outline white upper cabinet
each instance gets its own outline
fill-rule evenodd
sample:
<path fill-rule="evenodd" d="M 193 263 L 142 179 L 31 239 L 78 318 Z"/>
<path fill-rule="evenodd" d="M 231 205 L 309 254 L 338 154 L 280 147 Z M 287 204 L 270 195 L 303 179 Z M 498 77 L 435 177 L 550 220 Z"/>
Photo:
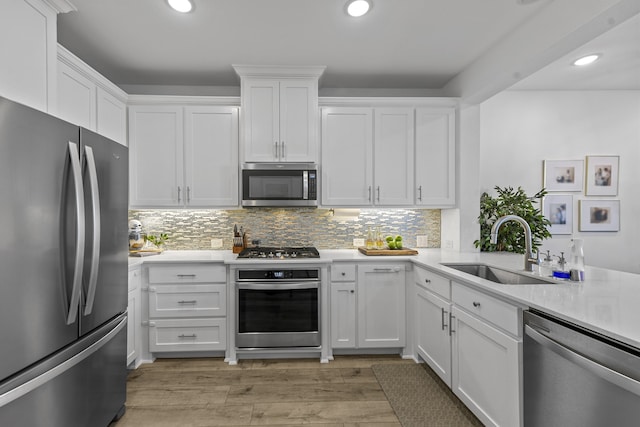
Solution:
<path fill-rule="evenodd" d="M 455 108 L 417 108 L 416 113 L 416 127 L 415 166 L 416 206 L 435 206 L 450 207 L 455 205 Z"/>
<path fill-rule="evenodd" d="M 242 132 L 243 162 L 316 162 L 318 157 L 317 135 L 318 131 L 318 79 L 325 67 L 312 67 L 302 68 L 234 66 L 241 79 Z"/>
<path fill-rule="evenodd" d="M 183 180 L 183 112 L 182 107 L 153 105 L 145 106 L 129 106 L 129 141 L 130 149 L 129 153 L 130 173 L 130 206 L 135 207 L 177 207 L 183 205 L 185 190 Z"/>
<path fill-rule="evenodd" d="M 57 107 L 56 115 L 65 120 L 96 132 L 122 144 L 127 146 L 127 123 L 126 106 L 127 94 L 102 76 L 62 46 L 58 46 L 57 81 L 58 86 Z"/>
<path fill-rule="evenodd" d="M 413 205 L 413 157 L 414 137 L 413 108 L 384 108 L 380 109 L 341 107 L 322 108 L 322 204 L 326 206 L 408 206 Z"/>
<path fill-rule="evenodd" d="M 337 107 L 322 109 L 322 160 L 321 164 L 322 178 L 322 205 L 331 206 L 363 206 L 372 204 L 373 161 L 373 111 L 368 108 L 360 108 Z"/>
<path fill-rule="evenodd" d="M 387 108 L 383 109 L 376 109 L 374 121 L 375 128 L 374 135 L 374 174 L 375 196 L 374 205 L 401 206 L 413 205 L 414 197 L 413 191 L 414 175 L 413 165 L 414 147 L 414 112 L 412 108 Z"/>
<path fill-rule="evenodd" d="M 234 107 L 206 106 L 185 107 L 185 181 L 188 191 L 186 202 L 189 206 L 238 206 L 238 177 L 239 173 L 238 162 L 238 109 Z"/>
<path fill-rule="evenodd" d="M 448 207 L 455 206 L 455 100 L 421 101 L 429 106 L 415 108 L 409 99 L 375 100 L 337 98 L 322 101 L 323 106 L 321 110 L 322 206 L 331 206 Z"/>
<path fill-rule="evenodd" d="M 226 106 L 134 105 L 129 108 L 130 174 L 130 203 L 132 207 L 213 207 L 224 206 L 233 207 L 238 205 L 238 107 Z"/>
<path fill-rule="evenodd" d="M 3 41 L 0 45 L 0 55 L 2 62 L 0 69 L 0 95 L 45 112 L 55 113 L 57 88 L 56 79 L 57 17 L 57 13 L 66 13 L 76 8 L 66 0 L 49 1 L 45 0 L 7 0 L 0 2 L 0 37 Z"/>

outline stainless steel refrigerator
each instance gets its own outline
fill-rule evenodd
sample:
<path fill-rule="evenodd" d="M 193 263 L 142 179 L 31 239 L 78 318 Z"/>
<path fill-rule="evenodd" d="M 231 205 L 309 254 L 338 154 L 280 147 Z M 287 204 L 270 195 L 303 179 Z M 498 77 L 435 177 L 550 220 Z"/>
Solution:
<path fill-rule="evenodd" d="M 105 426 L 124 413 L 126 392 L 126 356 L 128 153 L 127 148 L 104 137 L 28 107 L 0 97 L 0 426 L 95 427 Z"/>

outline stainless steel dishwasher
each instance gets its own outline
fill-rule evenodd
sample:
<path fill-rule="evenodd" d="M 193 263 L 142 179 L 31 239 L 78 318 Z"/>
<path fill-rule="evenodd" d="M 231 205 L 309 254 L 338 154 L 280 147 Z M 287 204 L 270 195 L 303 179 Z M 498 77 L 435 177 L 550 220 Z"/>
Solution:
<path fill-rule="evenodd" d="M 524 313 L 524 427 L 569 427 L 640 426 L 640 352 L 636 349 L 608 339 L 593 332 L 541 313 L 530 311 Z"/>

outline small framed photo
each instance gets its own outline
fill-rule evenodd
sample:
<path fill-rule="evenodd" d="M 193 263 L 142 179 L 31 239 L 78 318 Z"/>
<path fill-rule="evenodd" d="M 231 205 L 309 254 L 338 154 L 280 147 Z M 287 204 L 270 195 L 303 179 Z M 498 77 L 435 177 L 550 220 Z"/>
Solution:
<path fill-rule="evenodd" d="M 590 196 L 594 195 L 599 196 L 616 196 L 618 192 L 619 160 L 619 156 L 587 156 L 587 181 L 585 194 Z"/>
<path fill-rule="evenodd" d="M 620 227 L 620 200 L 580 200 L 579 226 L 579 231 L 619 231 Z"/>
<path fill-rule="evenodd" d="M 573 230 L 573 195 L 546 195 L 543 200 L 543 214 L 551 223 L 549 230 L 552 235 L 568 234 L 572 234 Z"/>
<path fill-rule="evenodd" d="M 583 187 L 584 164 L 584 160 L 544 160 L 544 178 L 543 186 L 550 192 L 561 192 L 581 191 Z"/>

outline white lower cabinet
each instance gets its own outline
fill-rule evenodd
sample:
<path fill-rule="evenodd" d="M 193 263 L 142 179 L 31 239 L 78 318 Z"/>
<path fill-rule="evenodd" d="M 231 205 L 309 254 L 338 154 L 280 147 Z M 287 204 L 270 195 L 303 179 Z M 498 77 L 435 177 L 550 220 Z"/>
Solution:
<path fill-rule="evenodd" d="M 414 323 L 416 346 L 416 352 L 448 386 L 451 386 L 451 344 L 449 323 L 451 308 L 451 302 L 419 286 L 415 286 L 415 325 Z"/>
<path fill-rule="evenodd" d="M 364 265 L 350 265 L 332 266 L 331 303 L 331 340 L 333 348 L 395 348 L 404 347 L 406 343 L 405 328 L 405 264 Z"/>
<path fill-rule="evenodd" d="M 148 267 L 149 285 L 147 289 L 148 297 L 148 305 L 149 349 L 150 353 L 159 352 L 217 351 L 226 350 L 227 327 L 226 292 L 226 268 L 223 264 L 217 265 L 172 263 L 164 265 L 159 264 Z"/>
<path fill-rule="evenodd" d="M 452 299 L 454 304 L 451 311 L 452 361 L 451 389 L 486 426 L 502 426 L 509 427 L 522 425 L 522 400 L 521 373 L 522 347 L 521 324 L 522 314 L 519 308 L 463 285 L 453 282 L 452 287 Z M 514 331 L 517 335 L 512 335 L 506 331 Z"/>
<path fill-rule="evenodd" d="M 521 364 L 522 356 L 521 309 L 508 303 L 464 285 L 450 281 L 444 277 L 417 266 L 414 270 L 414 329 L 415 351 L 452 390 L 471 411 L 487 426 L 522 426 L 522 409 Z"/>
<path fill-rule="evenodd" d="M 141 291 L 141 268 L 139 266 L 129 268 L 128 277 L 128 295 L 127 318 L 127 366 L 132 364 L 137 365 L 140 354 L 141 326 L 140 311 L 141 313 L 141 303 L 140 299 Z"/>

